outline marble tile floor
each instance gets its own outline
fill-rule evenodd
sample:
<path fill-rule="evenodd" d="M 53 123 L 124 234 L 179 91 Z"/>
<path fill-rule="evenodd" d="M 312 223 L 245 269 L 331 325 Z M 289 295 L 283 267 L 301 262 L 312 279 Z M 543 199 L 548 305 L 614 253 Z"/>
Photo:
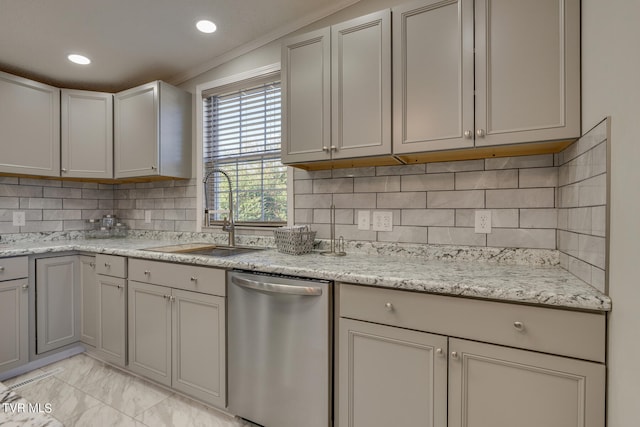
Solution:
<path fill-rule="evenodd" d="M 8 387 L 47 372 L 55 372 L 52 376 L 26 385 L 16 389 L 16 393 L 33 403 L 52 404 L 52 415 L 67 427 L 111 427 L 160 427 L 164 426 L 179 427 L 252 427 L 253 425 L 188 399 L 103 363 L 85 354 L 77 355 L 3 382 Z"/>

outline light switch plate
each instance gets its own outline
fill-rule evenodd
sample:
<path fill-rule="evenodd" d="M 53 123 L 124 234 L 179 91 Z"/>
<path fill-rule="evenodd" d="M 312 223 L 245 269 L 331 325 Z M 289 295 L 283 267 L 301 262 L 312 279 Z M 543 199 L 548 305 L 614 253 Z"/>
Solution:
<path fill-rule="evenodd" d="M 26 224 L 26 219 L 25 212 L 13 212 L 13 226 L 25 226 Z"/>
<path fill-rule="evenodd" d="M 373 230 L 378 231 L 392 231 L 393 216 L 393 212 L 389 211 L 373 211 Z"/>
<path fill-rule="evenodd" d="M 370 220 L 371 214 L 369 210 L 361 210 L 359 211 L 358 212 L 358 229 L 361 230 L 369 230 L 370 228 Z"/>

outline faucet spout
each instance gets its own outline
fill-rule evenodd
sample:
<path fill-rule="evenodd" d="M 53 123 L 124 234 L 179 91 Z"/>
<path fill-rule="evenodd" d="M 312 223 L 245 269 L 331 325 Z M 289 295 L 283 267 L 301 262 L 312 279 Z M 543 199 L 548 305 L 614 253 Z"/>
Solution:
<path fill-rule="evenodd" d="M 228 185 L 228 201 L 229 209 L 228 220 L 226 216 L 223 221 L 222 230 L 228 233 L 228 244 L 231 248 L 235 246 L 235 226 L 233 204 L 233 194 L 231 180 L 228 174 L 221 169 L 216 168 L 209 171 L 203 180 L 205 199 L 205 226 L 210 226 L 210 224 L 208 193 L 208 180 L 213 174 L 218 173 L 226 178 Z"/>

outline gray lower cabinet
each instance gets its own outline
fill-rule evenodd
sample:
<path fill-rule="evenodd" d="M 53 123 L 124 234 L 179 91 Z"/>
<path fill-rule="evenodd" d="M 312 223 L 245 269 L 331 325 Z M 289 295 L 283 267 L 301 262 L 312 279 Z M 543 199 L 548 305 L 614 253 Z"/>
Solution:
<path fill-rule="evenodd" d="M 226 363 L 225 352 L 226 328 L 225 297 L 130 280 L 128 284 L 128 311 L 129 369 L 134 372 L 208 403 L 222 408 L 226 407 Z M 172 269 L 174 274 L 184 268 L 205 274 L 192 273 L 185 277 L 187 283 L 204 282 L 206 270 L 218 273 L 224 281 L 224 271 L 196 267 L 137 260 L 132 260 L 130 277 L 135 277 L 137 269 L 134 261 L 139 261 L 146 277 L 164 276 L 161 280 L 166 280 L 167 275 L 162 273 L 163 268 Z"/>
<path fill-rule="evenodd" d="M 98 307 L 97 304 L 97 283 L 95 257 L 91 256 L 79 256 L 80 266 L 80 314 L 81 318 L 80 327 L 80 340 L 85 344 L 95 347 L 97 340 Z"/>
<path fill-rule="evenodd" d="M 77 255 L 36 259 L 36 353 L 40 354 L 76 342 L 80 340 L 80 287 L 79 283 L 80 271 L 79 259 Z"/>
<path fill-rule="evenodd" d="M 602 314 L 574 312 L 540 307 L 533 307 L 341 284 L 339 306 L 337 410 L 339 427 L 405 426 L 462 427 L 539 427 L 593 427 L 605 425 L 605 319 Z M 488 339 L 507 345 L 482 342 Z M 570 354 L 574 357 L 550 354 Z"/>
<path fill-rule="evenodd" d="M 447 338 L 442 336 L 349 319 L 341 319 L 339 335 L 340 368 L 339 383 L 339 425 L 357 427 L 420 426 L 426 427 L 445 426 L 447 418 Z"/>
<path fill-rule="evenodd" d="M 601 364 L 465 340 L 450 338 L 449 379 L 449 427 L 473 426 L 478 427 L 564 427 L 569 426 L 592 427 L 604 426 L 605 420 L 604 408 L 605 366 Z"/>
<path fill-rule="evenodd" d="M 122 367 L 126 366 L 127 362 L 127 262 L 125 257 L 111 255 L 99 254 L 96 257 L 96 292 L 95 299 L 97 324 L 96 345 L 96 351 L 99 356 L 106 361 Z"/>
<path fill-rule="evenodd" d="M 0 325 L 3 325 L 0 329 L 0 372 L 15 368 L 28 362 L 28 266 L 26 257 L 0 259 Z"/>

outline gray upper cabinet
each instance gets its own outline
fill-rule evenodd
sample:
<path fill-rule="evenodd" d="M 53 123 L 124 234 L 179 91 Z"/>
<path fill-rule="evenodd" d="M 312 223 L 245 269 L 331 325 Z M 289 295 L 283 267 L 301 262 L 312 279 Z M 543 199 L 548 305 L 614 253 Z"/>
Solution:
<path fill-rule="evenodd" d="M 393 122 L 394 127 L 393 148 L 394 153 L 404 153 L 473 147 L 474 112 L 473 29 L 473 0 L 444 1 L 428 0 L 393 8 L 393 52 L 394 58 L 393 81 Z"/>
<path fill-rule="evenodd" d="M 397 154 L 570 139 L 580 137 L 580 17 L 579 0 L 512 1 L 478 0 L 464 0 L 450 1 L 424 0 L 418 3 L 393 8 L 394 71 L 393 76 L 394 106 L 394 130 L 393 151 Z"/>
<path fill-rule="evenodd" d="M 331 92 L 331 76 L 330 55 L 331 51 L 330 28 L 325 28 L 310 33 L 288 39 L 282 44 L 282 60 L 281 64 L 282 90 L 282 162 L 286 164 L 308 161 L 327 160 L 332 157 L 328 149 L 331 145 L 331 105 L 330 100 Z"/>
<path fill-rule="evenodd" d="M 0 73 L 0 172 L 5 173 L 24 174 L 42 176 L 60 176 L 60 90 L 54 87 L 1 72 Z"/>
<path fill-rule="evenodd" d="M 354 19 L 331 27 L 332 109 L 332 133 L 331 150 L 333 159 L 391 154 L 391 20 L 390 9 L 378 12 Z"/>
<path fill-rule="evenodd" d="M 61 93 L 61 177 L 98 178 L 113 178 L 113 95 L 108 93 L 63 89 Z"/>
<path fill-rule="evenodd" d="M 391 53 L 390 10 L 385 10 L 286 40 L 282 47 L 282 70 L 283 130 L 282 163 L 296 163 L 384 155 L 391 154 Z"/>
<path fill-rule="evenodd" d="M 576 138 L 580 136 L 580 0 L 511 1 L 475 0 L 476 24 L 475 32 L 476 54 L 476 146 L 481 146 Z"/>
<path fill-rule="evenodd" d="M 158 176 L 185 178 L 191 178 L 191 109 L 191 94 L 161 81 L 157 81 L 117 93 L 114 100 L 114 132 L 115 178 L 124 178 Z"/>

